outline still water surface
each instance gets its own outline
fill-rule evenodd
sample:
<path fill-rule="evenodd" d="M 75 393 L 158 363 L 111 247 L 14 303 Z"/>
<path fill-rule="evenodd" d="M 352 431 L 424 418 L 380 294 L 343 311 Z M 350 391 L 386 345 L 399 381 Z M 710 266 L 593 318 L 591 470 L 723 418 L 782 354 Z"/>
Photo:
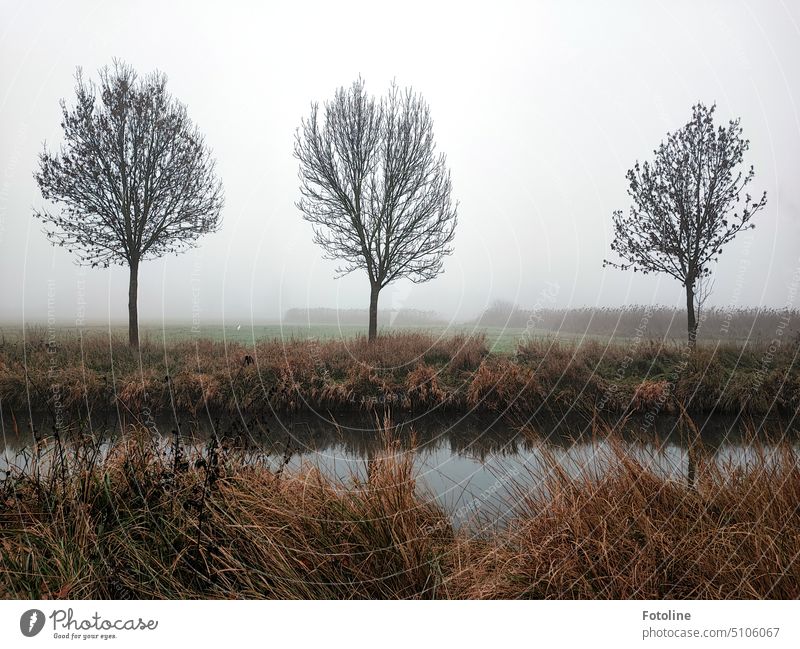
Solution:
<path fill-rule="evenodd" d="M 435 500 L 449 512 L 455 524 L 485 525 L 508 519 L 520 505 L 522 493 L 537 492 L 554 463 L 571 475 L 592 478 L 602 474 L 610 463 L 611 445 L 591 421 L 576 419 L 540 419 L 519 427 L 495 420 L 470 416 L 445 420 L 426 417 L 394 422 L 391 429 L 401 452 L 413 453 L 418 493 Z M 202 448 L 214 433 L 229 447 L 250 449 L 277 469 L 288 458 L 287 471 L 309 463 L 330 476 L 349 483 L 354 475 L 364 480 L 369 462 L 385 448 L 385 439 L 376 430 L 377 420 L 362 417 L 336 420 L 324 417 L 266 417 L 260 420 L 239 421 L 228 416 L 194 420 L 185 417 L 151 420 L 149 426 L 158 436 L 171 440 L 179 427 L 182 444 Z M 676 420 L 664 417 L 648 428 L 643 421 L 630 420 L 619 426 L 626 450 L 659 475 L 685 481 L 688 469 L 687 437 Z M 797 435 L 784 423 L 774 421 L 747 423 L 735 418 L 711 417 L 696 421 L 709 456 L 720 464 L 745 467 L 757 457 L 752 444 L 753 436 L 770 448 L 779 437 L 788 433 L 797 448 Z M 30 420 L 22 422 L 3 419 L 0 443 L 0 470 L 23 465 L 33 442 Z M 106 417 L 74 425 L 73 433 L 113 439 L 129 429 L 129 422 L 111 413 Z M 46 416 L 33 417 L 37 436 L 46 436 L 52 428 Z"/>

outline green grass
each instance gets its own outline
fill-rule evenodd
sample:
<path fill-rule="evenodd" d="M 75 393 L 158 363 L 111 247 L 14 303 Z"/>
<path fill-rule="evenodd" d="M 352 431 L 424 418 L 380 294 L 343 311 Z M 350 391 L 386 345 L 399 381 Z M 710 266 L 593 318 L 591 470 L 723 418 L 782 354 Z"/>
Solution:
<path fill-rule="evenodd" d="M 202 325 L 197 332 L 190 325 L 145 323 L 140 326 L 140 338 L 155 343 L 170 343 L 206 339 L 216 342 L 223 341 L 245 344 L 267 340 L 298 340 L 314 339 L 322 341 L 348 339 L 367 334 L 367 327 L 354 325 L 313 324 L 308 326 L 276 323 L 251 325 L 244 322 L 240 323 Z M 561 341 L 574 342 L 585 340 L 610 341 L 607 336 L 591 334 L 559 333 L 537 329 L 532 331 L 521 328 L 485 327 L 454 324 L 454 325 L 385 327 L 379 328 L 379 333 L 416 332 L 428 333 L 436 338 L 446 338 L 458 334 L 485 334 L 490 352 L 503 355 L 512 354 L 521 342 L 558 337 Z M 127 337 L 127 325 L 91 325 L 81 328 L 84 335 L 110 334 L 115 337 Z M 17 342 L 23 337 L 23 329 L 17 325 L 0 325 L 0 341 Z M 47 329 L 41 325 L 34 325 L 28 328 L 28 340 L 48 337 Z M 71 338 L 77 334 L 75 327 L 55 327 L 55 335 L 59 338 Z M 617 336 L 613 339 L 617 342 L 626 341 L 626 337 Z"/>

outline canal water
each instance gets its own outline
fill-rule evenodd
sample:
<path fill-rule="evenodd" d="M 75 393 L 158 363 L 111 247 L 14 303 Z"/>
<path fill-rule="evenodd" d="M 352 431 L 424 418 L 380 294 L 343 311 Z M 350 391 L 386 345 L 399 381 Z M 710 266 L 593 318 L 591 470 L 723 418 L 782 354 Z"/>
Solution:
<path fill-rule="evenodd" d="M 386 450 L 387 432 L 395 442 L 394 453 L 412 453 L 417 491 L 424 497 L 435 500 L 448 511 L 455 524 L 489 525 L 512 517 L 528 494 L 535 494 L 546 488 L 546 479 L 555 469 L 586 480 L 598 479 L 613 463 L 614 451 L 621 449 L 657 474 L 673 480 L 687 480 L 689 475 L 689 440 L 700 438 L 705 455 L 721 466 L 744 467 L 757 459 L 758 452 L 771 452 L 777 441 L 787 434 L 797 448 L 797 435 L 787 423 L 772 420 L 754 422 L 732 417 L 695 418 L 696 434 L 674 418 L 663 417 L 650 424 L 643 420 L 631 419 L 601 424 L 589 419 L 548 417 L 512 424 L 504 420 L 474 416 L 443 418 L 420 417 L 395 420 L 357 416 L 339 418 L 320 416 L 270 416 L 242 419 L 228 415 L 202 418 L 178 417 L 137 419 L 167 444 L 175 441 L 176 431 L 182 445 L 202 449 L 214 435 L 228 448 L 246 452 L 276 469 L 284 464 L 287 472 L 308 464 L 318 467 L 324 474 L 348 484 L 355 477 L 365 480 L 370 462 Z M 25 465 L 35 440 L 52 436 L 53 425 L 44 414 L 21 421 L 3 417 L 0 441 L 0 471 Z M 104 417 L 73 423 L 64 437 L 87 436 L 108 441 L 127 433 L 134 421 L 112 410 Z M 609 425 L 619 431 L 613 443 L 608 438 Z"/>

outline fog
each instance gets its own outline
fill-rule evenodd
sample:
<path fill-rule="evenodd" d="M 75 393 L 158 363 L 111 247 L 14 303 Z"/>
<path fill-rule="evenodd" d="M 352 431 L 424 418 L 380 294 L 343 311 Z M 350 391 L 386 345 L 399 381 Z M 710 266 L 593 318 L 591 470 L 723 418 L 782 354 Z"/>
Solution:
<path fill-rule="evenodd" d="M 52 149 L 60 140 L 60 98 L 72 101 L 75 69 L 80 65 L 91 79 L 116 56 L 143 73 L 158 69 L 169 75 L 168 89 L 183 103 L 213 149 L 226 196 L 222 227 L 185 254 L 146 262 L 140 270 L 139 309 L 141 322 L 189 321 L 197 304 L 204 322 L 273 321 L 291 307 L 367 308 L 369 286 L 364 272 L 335 280 L 336 262 L 324 260 L 295 204 L 299 196 L 293 139 L 313 100 L 324 101 L 361 74 L 372 94 L 381 95 L 393 79 L 420 92 L 431 106 L 438 148 L 447 154 L 460 214 L 453 252 L 438 279 L 417 286 L 404 279 L 382 291 L 380 307 L 434 310 L 457 321 L 473 317 L 495 299 L 513 300 L 523 306 L 615 306 L 635 303 L 686 304 L 682 287 L 674 279 L 603 268 L 602 259 L 610 256 L 611 211 L 629 206 L 625 173 L 637 159 L 646 160 L 665 135 L 690 119 L 692 103 L 716 103 L 719 121 L 739 117 L 751 147 L 746 161 L 756 167 L 752 193 L 768 192 L 768 207 L 754 218 L 755 226 L 723 251 L 709 303 L 719 306 L 794 306 L 800 260 L 800 4 L 785 2 L 665 2 L 451 3 L 294 3 L 262 8 L 248 3 L 107 3 L 97 2 L 1 2 L 0 17 L 0 322 L 38 322 L 52 315 L 67 326 L 84 313 L 88 322 L 126 321 L 127 269 L 80 269 L 66 250 L 52 248 L 31 212 L 44 204 L 32 176 L 44 140 Z"/>

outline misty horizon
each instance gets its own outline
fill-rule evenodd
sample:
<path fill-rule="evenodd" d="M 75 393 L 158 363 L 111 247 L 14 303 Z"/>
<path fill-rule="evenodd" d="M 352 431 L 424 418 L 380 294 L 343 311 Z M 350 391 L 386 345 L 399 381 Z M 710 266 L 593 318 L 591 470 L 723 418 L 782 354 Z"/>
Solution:
<path fill-rule="evenodd" d="M 800 122 L 795 104 L 800 68 L 799 10 L 786 6 L 736 8 L 727 3 L 678 3 L 658 8 L 623 2 L 604 7 L 542 3 L 530 8 L 508 3 L 505 11 L 433 9 L 426 24 L 415 25 L 412 12 L 395 18 L 385 34 L 368 30 L 369 19 L 354 5 L 351 12 L 325 5 L 228 11 L 211 7 L 160 6 L 160 21 L 151 25 L 146 10 L 82 3 L 73 6 L 11 4 L 0 42 L 4 65 L 0 73 L 0 271 L 1 322 L 40 323 L 53 316 L 58 324 L 71 325 L 79 314 L 88 324 L 126 321 L 127 268 L 77 268 L 72 255 L 49 244 L 32 212 L 45 205 L 32 176 L 43 141 L 52 149 L 61 141 L 59 99 L 73 104 L 76 67 L 90 80 L 117 56 L 145 75 L 157 69 L 168 76 L 167 88 L 186 108 L 213 151 L 226 199 L 219 230 L 200 239 L 196 249 L 141 264 L 138 308 L 142 323 L 189 321 L 199 313 L 203 323 L 277 322 L 292 308 L 366 309 L 370 289 L 362 271 L 335 279 L 336 262 L 324 259 L 297 207 L 299 185 L 292 141 L 312 102 L 325 102 L 360 75 L 371 94 L 383 95 L 392 80 L 421 92 L 430 106 L 438 149 L 446 154 L 460 213 L 453 254 L 444 260 L 444 273 L 423 285 L 401 280 L 382 290 L 379 308 L 433 310 L 450 322 L 468 322 L 497 300 L 508 300 L 524 308 L 616 307 L 637 304 L 683 307 L 686 301 L 680 283 L 666 276 L 637 274 L 603 267 L 612 237 L 612 211 L 629 207 L 625 170 L 649 158 L 666 135 L 686 123 L 696 102 L 716 103 L 719 123 L 739 117 L 750 146 L 744 164 L 756 167 L 752 193 L 768 192 L 767 207 L 755 217 L 756 230 L 743 232 L 725 248 L 716 269 L 708 306 L 793 308 L 800 265 L 796 248 L 800 227 Z M 350 15 L 362 22 L 363 44 L 340 43 L 336 35 Z M 190 43 L 206 52 L 202 66 L 171 43 Z M 382 47 L 401 38 L 436 47 Z M 151 41 L 144 45 L 136 35 L 147 31 Z M 338 56 L 324 56 L 334 46 Z"/>

